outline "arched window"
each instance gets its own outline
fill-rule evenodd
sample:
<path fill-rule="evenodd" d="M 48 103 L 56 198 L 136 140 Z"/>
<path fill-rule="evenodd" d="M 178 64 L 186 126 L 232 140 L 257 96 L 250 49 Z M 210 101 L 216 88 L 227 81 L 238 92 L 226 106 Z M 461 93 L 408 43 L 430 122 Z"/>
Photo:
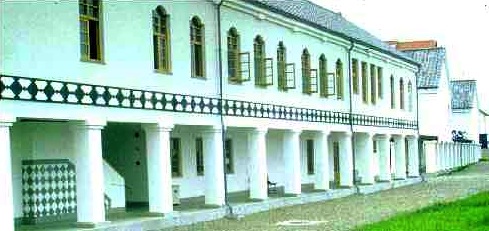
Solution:
<path fill-rule="evenodd" d="M 311 70 L 310 55 L 307 49 L 304 49 L 302 53 L 301 59 L 302 69 L 302 77 L 303 89 L 303 93 L 310 94 L 311 92 Z"/>
<path fill-rule="evenodd" d="M 154 62 L 154 68 L 159 71 L 167 73 L 171 71 L 170 64 L 170 47 L 169 24 L 169 16 L 165 10 L 162 6 L 158 6 L 152 13 L 153 19 L 153 40 Z"/>
<path fill-rule="evenodd" d="M 325 55 L 323 54 L 321 54 L 319 58 L 319 65 L 320 85 L 320 96 L 324 97 L 328 97 L 329 95 L 328 88 L 329 88 L 328 84 L 329 78 L 328 80 L 327 65 L 327 60 Z"/>
<path fill-rule="evenodd" d="M 381 100 L 383 97 L 383 68 L 381 67 L 377 67 L 377 83 L 378 87 L 377 87 L 378 92 L 378 96 Z"/>
<path fill-rule="evenodd" d="M 100 0 L 79 0 L 79 10 L 80 32 L 80 43 L 81 59 L 85 61 L 102 61 L 102 55 L 101 22 L 102 11 L 101 7 L 102 1 Z"/>
<path fill-rule="evenodd" d="M 266 80 L 265 73 L 266 69 L 265 62 L 265 44 L 263 38 L 259 35 L 255 37 L 254 42 L 254 57 L 255 81 L 255 85 L 261 86 L 265 86 L 266 84 Z"/>
<path fill-rule="evenodd" d="M 362 75 L 361 79 L 362 87 L 362 101 L 366 104 L 368 104 L 369 103 L 368 98 L 368 65 L 366 62 L 362 62 L 361 65 L 361 71 Z"/>
<path fill-rule="evenodd" d="M 343 85 L 344 87 L 343 80 L 343 65 L 341 60 L 339 58 L 336 62 L 336 75 L 337 99 L 343 99 Z"/>
<path fill-rule="evenodd" d="M 287 90 L 287 85 L 286 66 L 286 48 L 283 43 L 282 41 L 278 43 L 277 54 L 277 70 L 278 82 L 278 86 L 279 90 Z"/>
<path fill-rule="evenodd" d="M 408 83 L 408 110 L 411 112 L 413 109 L 413 99 L 412 84 L 410 80 Z"/>
<path fill-rule="evenodd" d="M 404 93 L 404 82 L 402 78 L 401 77 L 399 84 L 400 100 L 400 109 L 405 109 L 404 100 L 405 100 Z"/>
<path fill-rule="evenodd" d="M 233 82 L 240 81 L 240 46 L 239 35 L 236 29 L 237 28 L 232 27 L 228 32 L 227 37 L 228 60 L 228 79 Z"/>
<path fill-rule="evenodd" d="M 395 86 L 394 77 L 392 74 L 390 77 L 390 95 L 391 105 L 391 109 L 395 109 Z"/>
<path fill-rule="evenodd" d="M 205 40 L 204 25 L 199 18 L 195 16 L 191 19 L 190 24 L 190 32 L 191 54 L 192 77 L 196 77 L 205 78 Z"/>
<path fill-rule="evenodd" d="M 372 105 L 375 105 L 377 101 L 376 102 L 377 96 L 377 69 L 375 65 L 374 64 L 370 64 L 370 97 Z"/>
<path fill-rule="evenodd" d="M 359 76 L 358 65 L 358 61 L 357 59 L 353 59 L 351 60 L 352 64 L 352 72 L 353 92 L 354 94 L 358 94 L 359 92 Z"/>

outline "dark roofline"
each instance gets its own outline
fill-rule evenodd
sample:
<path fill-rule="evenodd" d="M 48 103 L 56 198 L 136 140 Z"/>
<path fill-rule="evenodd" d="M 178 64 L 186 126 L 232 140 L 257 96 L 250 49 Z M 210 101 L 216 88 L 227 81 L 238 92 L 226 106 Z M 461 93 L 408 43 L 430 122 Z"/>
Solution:
<path fill-rule="evenodd" d="M 336 31 L 330 29 L 320 25 L 301 18 L 296 16 L 292 14 L 276 8 L 267 5 L 261 2 L 254 0 L 243 0 L 243 1 L 262 8 L 266 9 L 270 11 L 284 16 L 318 29 L 345 39 L 358 44 L 363 45 L 370 48 L 385 54 L 388 54 L 418 67 L 422 65 L 412 60 L 395 53 L 378 47 L 358 39 L 349 36 L 340 32 Z M 324 9 L 324 7 L 319 6 L 316 4 L 309 1 L 310 3 L 315 5 Z"/>

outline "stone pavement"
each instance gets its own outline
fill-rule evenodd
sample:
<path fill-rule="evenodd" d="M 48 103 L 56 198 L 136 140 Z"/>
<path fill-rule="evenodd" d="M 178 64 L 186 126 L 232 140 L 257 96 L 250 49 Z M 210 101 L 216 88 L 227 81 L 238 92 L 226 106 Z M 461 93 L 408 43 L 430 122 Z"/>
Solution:
<path fill-rule="evenodd" d="M 418 184 L 367 195 L 355 195 L 328 201 L 294 206 L 276 209 L 247 216 L 239 220 L 221 219 L 215 221 L 199 223 L 187 226 L 171 228 L 171 230 L 255 230 L 348 230 L 358 225 L 375 222 L 392 216 L 400 212 L 412 211 L 440 201 L 450 201 L 462 198 L 481 191 L 489 191 L 489 162 L 483 162 L 470 166 L 462 171 L 438 177 L 427 177 L 425 182 Z"/>

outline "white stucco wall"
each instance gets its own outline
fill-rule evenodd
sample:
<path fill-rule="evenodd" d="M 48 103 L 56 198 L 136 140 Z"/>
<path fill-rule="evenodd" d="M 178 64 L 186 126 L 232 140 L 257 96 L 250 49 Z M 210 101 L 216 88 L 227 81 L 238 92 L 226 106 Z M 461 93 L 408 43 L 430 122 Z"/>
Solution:
<path fill-rule="evenodd" d="M 471 108 L 473 109 L 464 109 L 462 110 L 458 109 L 453 111 L 451 120 L 450 122 L 451 126 L 451 130 L 464 131 L 467 133 L 467 138 L 474 141 L 478 144 L 479 138 L 478 110 L 475 108 Z"/>

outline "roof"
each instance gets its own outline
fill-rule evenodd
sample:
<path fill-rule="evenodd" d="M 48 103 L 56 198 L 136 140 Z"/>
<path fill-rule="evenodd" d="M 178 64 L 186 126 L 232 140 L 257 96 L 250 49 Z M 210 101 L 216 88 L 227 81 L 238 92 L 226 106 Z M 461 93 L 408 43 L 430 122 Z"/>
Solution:
<path fill-rule="evenodd" d="M 456 80 L 450 82 L 451 88 L 451 97 L 452 109 L 469 109 L 474 107 L 475 105 L 474 104 L 476 96 L 476 81 L 474 80 Z"/>
<path fill-rule="evenodd" d="M 438 88 L 442 73 L 443 64 L 446 62 L 446 50 L 442 46 L 437 48 L 413 50 L 407 50 L 402 52 L 407 55 L 416 61 L 421 64 L 420 72 L 417 79 L 417 88 Z"/>
<path fill-rule="evenodd" d="M 388 54 L 412 64 L 419 65 L 419 64 L 407 56 L 393 48 L 368 32 L 345 19 L 341 15 L 313 3 L 307 0 L 243 0 L 254 5 L 274 12 L 324 31 L 379 51 Z"/>

